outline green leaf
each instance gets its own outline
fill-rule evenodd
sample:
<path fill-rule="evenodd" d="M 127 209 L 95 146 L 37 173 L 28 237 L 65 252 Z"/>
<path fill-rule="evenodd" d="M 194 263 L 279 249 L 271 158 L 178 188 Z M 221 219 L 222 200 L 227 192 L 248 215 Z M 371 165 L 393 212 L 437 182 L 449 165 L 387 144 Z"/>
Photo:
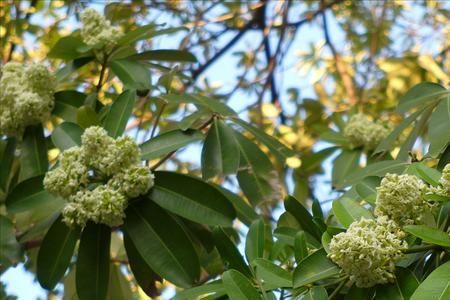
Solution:
<path fill-rule="evenodd" d="M 191 242 L 184 230 L 177 221 L 154 202 L 144 198 L 132 204 L 127 207 L 124 228 L 138 251 L 149 267 L 164 278 L 181 287 L 188 287 L 195 283 L 199 276 L 200 270 L 199 259 Z"/>
<path fill-rule="evenodd" d="M 190 220 L 203 224 L 214 225 L 231 226 L 235 215 L 234 207 L 223 194 L 214 187 L 203 181 L 194 177 L 173 172 L 161 171 L 155 173 L 155 184 L 148 197 L 162 207 L 172 212 Z"/>
<path fill-rule="evenodd" d="M 110 263 L 111 228 L 102 224 L 97 224 L 90 222 L 84 229 L 81 236 L 76 266 L 76 288 L 78 296 L 81 300 L 101 300 L 106 299 L 109 281 Z"/>
<path fill-rule="evenodd" d="M 385 139 L 381 141 L 381 142 L 374 151 L 374 154 L 387 151 L 392 149 L 394 147 L 395 143 L 398 138 L 412 122 L 416 121 L 418 117 L 422 112 L 423 114 L 423 110 L 418 110 L 403 120 L 402 121 Z"/>
<path fill-rule="evenodd" d="M 277 178 L 271 162 L 264 152 L 261 151 L 255 144 L 238 132 L 234 131 L 234 135 L 239 145 L 240 151 L 240 168 L 237 174 L 238 182 L 244 193 L 251 203 L 254 206 L 263 201 L 269 201 L 278 197 L 278 180 Z"/>
<path fill-rule="evenodd" d="M 79 228 L 69 228 L 62 220 L 61 216 L 54 221 L 44 238 L 40 247 L 37 260 L 37 278 L 41 286 L 52 291 L 64 275 L 70 263 L 76 243 L 79 237 L 80 232 Z"/>
<path fill-rule="evenodd" d="M 437 186 L 440 184 L 439 181 L 441 177 L 441 173 L 435 169 L 427 166 L 423 163 L 417 163 L 412 165 L 416 166 L 415 167 L 418 174 L 420 178 L 429 184 L 433 186 Z"/>
<path fill-rule="evenodd" d="M 81 145 L 81 137 L 84 132 L 84 130 L 76 124 L 68 122 L 64 122 L 55 128 L 52 134 L 51 138 L 56 147 L 63 151 L 72 147 Z"/>
<path fill-rule="evenodd" d="M 435 269 L 419 286 L 411 297 L 410 300 L 426 300 L 430 299 L 437 300 L 444 300 L 450 298 L 450 261 L 449 261 Z"/>
<path fill-rule="evenodd" d="M 308 256 L 308 250 L 305 232 L 304 231 L 300 231 L 296 234 L 294 242 L 294 249 L 295 259 L 298 263 L 299 262 Z"/>
<path fill-rule="evenodd" d="M 184 50 L 164 49 L 159 49 L 157 50 L 152 50 L 146 51 L 127 57 L 127 59 L 132 60 L 145 60 L 156 61 L 177 62 L 197 62 L 196 58 L 193 54 L 188 51 Z"/>
<path fill-rule="evenodd" d="M 356 170 L 347 175 L 343 182 L 336 188 L 341 188 L 358 183 L 363 179 L 369 176 L 383 176 L 388 173 L 399 173 L 403 172 L 408 165 L 408 163 L 402 161 L 392 160 L 388 160 L 386 161 L 382 161 L 371 164 L 362 169 Z"/>
<path fill-rule="evenodd" d="M 377 192 L 376 189 L 380 184 L 381 180 L 379 177 L 373 176 L 371 177 L 367 177 L 357 184 L 355 185 L 355 189 L 357 193 L 361 198 L 369 203 L 373 206 L 375 205 L 376 196 Z"/>
<path fill-rule="evenodd" d="M 257 214 L 253 209 L 244 199 L 232 192 L 218 185 L 214 185 L 219 191 L 223 193 L 226 198 L 232 203 L 236 211 L 238 217 L 240 221 L 241 221 L 245 224 L 248 225 L 258 218 Z"/>
<path fill-rule="evenodd" d="M 150 160 L 154 159 L 183 147 L 191 143 L 202 140 L 204 136 L 199 130 L 189 129 L 185 131 L 179 130 L 174 130 L 163 133 L 147 141 L 140 145 L 141 150 L 142 154 L 141 158 L 146 160 Z"/>
<path fill-rule="evenodd" d="M 79 50 L 88 46 L 83 42 L 81 38 L 71 35 L 72 36 L 61 37 L 55 44 L 47 55 L 50 58 L 57 58 L 62 59 L 66 61 L 73 60 L 77 58 L 88 56 L 93 54 L 90 52 L 83 52 Z"/>
<path fill-rule="evenodd" d="M 376 289 L 375 287 L 369 288 L 359 288 L 355 286 L 357 285 L 352 285 L 352 286 L 349 290 L 345 298 L 345 299 L 354 300 L 373 300 Z"/>
<path fill-rule="evenodd" d="M 126 125 L 132 113 L 133 108 L 136 98 L 136 92 L 133 90 L 126 90 L 118 96 L 115 100 L 111 106 L 110 110 L 105 119 L 103 125 L 106 130 L 110 136 L 115 138 L 122 135 L 126 127 Z"/>
<path fill-rule="evenodd" d="M 148 68 L 139 62 L 125 59 L 121 59 L 119 60 L 115 60 L 109 63 L 109 65 L 114 74 L 119 78 L 127 89 L 148 89 L 151 87 L 150 72 Z"/>
<path fill-rule="evenodd" d="M 62 83 L 69 79 L 70 76 L 77 70 L 89 63 L 94 61 L 96 57 L 92 55 L 92 56 L 85 57 L 81 57 L 67 63 L 66 64 L 63 68 L 59 69 L 56 73 L 57 82 Z"/>
<path fill-rule="evenodd" d="M 259 293 L 253 286 L 251 282 L 243 275 L 239 272 L 235 270 L 229 270 L 224 272 L 222 276 L 222 281 L 228 296 L 232 300 L 255 300 L 262 299 Z"/>
<path fill-rule="evenodd" d="M 296 152 L 289 148 L 280 142 L 275 138 L 269 135 L 262 130 L 242 120 L 237 118 L 233 118 L 232 121 L 251 133 L 261 142 L 269 148 L 271 152 L 276 156 L 279 161 L 283 163 L 289 157 L 295 156 Z"/>
<path fill-rule="evenodd" d="M 100 122 L 99 117 L 95 111 L 91 106 L 85 105 L 80 107 L 79 107 L 77 111 L 77 123 L 83 128 L 87 128 L 93 126 L 99 126 Z"/>
<path fill-rule="evenodd" d="M 273 243 L 271 231 L 270 227 L 266 225 L 262 219 L 260 219 L 253 222 L 250 227 L 246 238 L 245 253 L 247 261 L 251 263 L 254 259 L 259 258 L 268 258 Z"/>
<path fill-rule="evenodd" d="M 418 287 L 419 283 L 413 273 L 409 270 L 405 268 L 397 267 L 396 270 L 396 275 L 394 281 L 394 283 L 383 285 L 378 286 L 376 292 L 376 300 L 400 300 L 409 299 L 416 289 Z"/>
<path fill-rule="evenodd" d="M 362 218 L 373 219 L 373 216 L 371 212 L 362 206 L 354 200 L 346 197 L 341 197 L 341 198 L 334 200 L 332 204 L 333 211 L 335 215 L 338 220 L 345 228 L 349 227 L 352 222 L 358 221 Z"/>
<path fill-rule="evenodd" d="M 2 191 L 6 193 L 8 191 L 9 183 L 12 174 L 11 173 L 15 156 L 16 146 L 17 142 L 15 138 L 8 138 L 5 142 L 4 148 L 0 152 L 1 153 L 0 160 L 0 195 Z"/>
<path fill-rule="evenodd" d="M 329 147 L 314 153 L 307 157 L 307 159 L 302 160 L 302 162 L 301 169 L 309 173 L 310 172 L 321 166 L 322 162 L 339 148 L 337 147 Z"/>
<path fill-rule="evenodd" d="M 7 198 L 6 203 L 7 209 L 9 213 L 14 214 L 26 211 L 35 209 L 38 207 L 42 207 L 52 202 L 63 202 L 63 200 L 52 195 L 45 190 L 43 186 L 43 181 L 44 175 L 39 175 L 39 176 L 27 179 L 28 180 L 23 181 L 14 187 L 14 188 Z"/>
<path fill-rule="evenodd" d="M 200 286 L 187 289 L 177 293 L 173 300 L 190 300 L 200 298 L 205 299 L 204 295 L 212 295 L 218 298 L 219 297 L 225 294 L 225 289 L 220 279 Z"/>
<path fill-rule="evenodd" d="M 444 148 L 448 145 L 450 138 L 450 131 L 447 129 L 450 128 L 450 93 L 446 98 L 438 104 L 429 121 L 428 134 L 430 142 L 430 146 L 428 150 L 428 155 L 432 157 L 436 157 L 446 149 Z"/>
<path fill-rule="evenodd" d="M 333 186 L 337 186 L 341 185 L 346 176 L 359 167 L 359 162 L 361 154 L 361 151 L 357 150 L 346 150 L 344 149 L 335 159 L 333 162 L 332 179 Z"/>
<path fill-rule="evenodd" d="M 310 233 L 317 241 L 320 241 L 322 234 L 313 221 L 312 217 L 308 210 L 292 196 L 287 196 L 284 202 L 284 205 L 286 210 L 293 215 L 300 225 L 303 230 Z"/>
<path fill-rule="evenodd" d="M 430 105 L 439 100 L 448 92 L 445 88 L 438 84 L 429 82 L 423 82 L 418 84 L 409 90 L 400 100 L 397 109 L 398 112 L 405 112 L 412 108 L 425 106 Z"/>
<path fill-rule="evenodd" d="M 254 266 L 256 270 L 256 274 L 258 278 L 263 280 L 264 284 L 272 289 L 279 288 L 283 287 L 288 288 L 292 287 L 292 277 L 291 273 L 279 266 L 266 259 L 258 258 L 252 262 L 252 266 Z"/>
<path fill-rule="evenodd" d="M 317 286 L 313 286 L 315 287 L 312 287 L 304 294 L 299 297 L 298 300 L 326 300 L 328 299 L 328 295 L 326 289 L 323 287 Z"/>
<path fill-rule="evenodd" d="M 127 233 L 124 233 L 124 247 L 125 247 L 130 267 L 137 282 L 144 292 L 150 297 L 155 297 L 157 290 L 155 283 L 157 281 L 162 281 L 161 277 L 154 272 L 145 261 L 145 260 L 138 251 L 135 246 L 133 242 Z"/>
<path fill-rule="evenodd" d="M 83 106 L 84 102 L 86 98 L 86 94 L 73 90 L 68 90 L 66 91 L 59 91 L 54 94 L 55 100 L 55 106 L 52 114 L 62 118 L 66 121 L 75 123 L 77 120 L 77 112 L 79 107 Z"/>
<path fill-rule="evenodd" d="M 340 145 L 347 145 L 349 144 L 349 140 L 344 135 L 339 132 L 334 131 L 330 129 L 322 133 L 319 137 L 322 140 L 329 142 L 333 144 Z"/>
<path fill-rule="evenodd" d="M 428 243 L 438 245 L 445 247 L 450 248 L 450 235 L 442 230 L 424 225 L 408 225 L 404 226 L 404 230 L 419 238 Z"/>
<path fill-rule="evenodd" d="M 5 269 L 19 261 L 21 257 L 21 248 L 19 243 L 17 242 L 13 223 L 9 220 L 6 216 L 0 215 L 0 272 L 3 272 Z"/>
<path fill-rule="evenodd" d="M 163 94 L 158 97 L 169 103 L 179 103 L 177 104 L 186 103 L 192 103 L 200 109 L 207 109 L 212 112 L 217 113 L 223 116 L 232 116 L 236 114 L 232 109 L 225 104 L 218 100 L 213 98 L 210 98 L 194 94 L 181 94 L 183 95 L 175 94 Z"/>
<path fill-rule="evenodd" d="M 232 130 L 222 120 L 215 119 L 207 134 L 203 147 L 201 156 L 202 178 L 207 179 L 222 175 L 235 174 L 239 166 L 239 146 L 236 141 Z"/>
<path fill-rule="evenodd" d="M 25 131 L 23 138 L 22 145 L 21 166 L 19 180 L 22 181 L 29 178 L 44 174 L 48 171 L 48 161 L 46 141 L 43 130 L 42 125 L 37 125 L 35 126 L 28 126 Z"/>
<path fill-rule="evenodd" d="M 340 272 L 339 268 L 327 258 L 326 253 L 324 249 L 320 249 L 315 252 L 304 259 L 299 263 L 294 272 L 293 284 L 294 288 L 297 288 L 308 285 L 315 282 L 319 280 L 325 279 L 336 275 Z"/>
<path fill-rule="evenodd" d="M 228 264 L 229 268 L 235 269 L 242 273 L 251 279 L 252 275 L 250 270 L 236 246 L 233 242 L 224 231 L 221 227 L 217 227 L 213 229 L 213 236 L 216 247 L 219 252 L 221 257 L 224 262 Z"/>

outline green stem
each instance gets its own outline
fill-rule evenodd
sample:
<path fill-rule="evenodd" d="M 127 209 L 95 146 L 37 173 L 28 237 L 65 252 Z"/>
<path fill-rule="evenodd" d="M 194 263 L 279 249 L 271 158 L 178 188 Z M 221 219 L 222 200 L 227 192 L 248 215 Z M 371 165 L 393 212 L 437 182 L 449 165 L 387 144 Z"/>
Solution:
<path fill-rule="evenodd" d="M 407 254 L 411 253 L 415 253 L 422 252 L 430 250 L 433 250 L 441 247 L 437 245 L 423 245 L 425 246 L 421 246 L 413 248 L 408 249 L 403 252 Z"/>
<path fill-rule="evenodd" d="M 347 277 L 346 275 L 345 280 L 342 280 L 342 281 L 332 293 L 329 297 L 328 299 L 330 300 L 332 299 L 339 294 L 340 290 L 344 287 L 347 282 L 348 275 Z"/>

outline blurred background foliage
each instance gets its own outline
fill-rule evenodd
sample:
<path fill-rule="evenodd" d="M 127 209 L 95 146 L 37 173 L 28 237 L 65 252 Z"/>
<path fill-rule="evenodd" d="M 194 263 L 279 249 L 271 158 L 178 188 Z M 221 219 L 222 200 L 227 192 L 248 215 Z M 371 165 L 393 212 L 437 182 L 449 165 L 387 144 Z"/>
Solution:
<path fill-rule="evenodd" d="M 53 59 L 50 51 L 61 38 L 78 29 L 80 11 L 87 7 L 94 7 L 105 12 L 107 18 L 127 32 L 139 25 L 152 24 L 187 27 L 169 36 L 157 37 L 138 43 L 139 52 L 154 49 L 185 49 L 195 54 L 198 63 L 177 65 L 167 61 L 150 64 L 152 89 L 142 92 L 127 130 L 141 141 L 149 139 L 156 118 L 160 118 L 158 131 L 163 132 L 175 128 L 177 121 L 193 113 L 191 105 L 168 104 L 157 97 L 169 91 L 173 93 L 198 93 L 215 98 L 227 103 L 246 119 L 295 150 L 298 155 L 287 160 L 285 165 L 276 160 L 267 148 L 261 146 L 275 164 L 280 184 L 260 207 L 265 216 L 273 219 L 272 213 L 284 196 L 290 192 L 300 201 L 309 205 L 318 197 L 320 202 L 327 202 L 327 195 L 319 191 L 325 188 L 315 180 L 330 166 L 324 163 L 332 151 L 320 151 L 324 142 L 319 138 L 324 131 L 339 125 L 337 115 L 346 119 L 347 112 L 361 111 L 397 124 L 403 116 L 393 113 L 400 97 L 413 86 L 423 81 L 436 82 L 449 87 L 450 50 L 449 1 L 344 1 L 338 0 L 220 1 L 211 0 L 197 1 L 125 1 L 118 3 L 106 1 L 76 1 L 6 0 L 0 2 L 0 44 L 3 64 L 11 60 L 21 62 L 44 61 L 58 74 L 58 90 L 76 89 L 88 93 L 95 89 L 101 72 L 99 65 L 93 62 L 84 63 L 82 56 L 71 66 L 63 65 L 62 59 Z M 179 171 L 200 174 L 198 149 L 182 152 L 171 160 L 170 167 Z M 99 100 L 106 105 L 123 90 L 122 82 L 111 73 L 107 72 L 108 79 L 99 92 Z M 206 117 L 200 113 L 193 116 L 185 122 L 202 123 Z M 61 121 L 54 119 L 46 125 L 50 129 Z M 120 261 L 120 249 L 115 257 Z M 77 72 L 72 73 L 68 68 L 75 68 Z M 237 185 L 231 178 L 229 185 Z M 58 153 L 51 153 L 54 160 Z M 421 155 L 419 147 L 416 154 Z"/>

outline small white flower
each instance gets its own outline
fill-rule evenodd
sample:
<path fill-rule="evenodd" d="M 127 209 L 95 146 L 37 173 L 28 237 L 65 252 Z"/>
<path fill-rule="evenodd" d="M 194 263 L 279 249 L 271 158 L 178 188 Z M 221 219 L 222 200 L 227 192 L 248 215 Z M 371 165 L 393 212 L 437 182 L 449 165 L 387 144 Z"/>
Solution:
<path fill-rule="evenodd" d="M 119 28 L 110 24 L 110 21 L 106 20 L 105 18 L 92 8 L 87 8 L 89 9 L 84 10 L 81 16 L 81 20 L 83 24 L 81 31 L 81 36 L 83 40 L 88 46 L 93 47 L 99 49 L 105 47 L 110 47 L 114 45 L 123 35 Z"/>
<path fill-rule="evenodd" d="M 340 266 L 349 277 L 350 280 L 355 283 L 357 287 L 364 288 L 371 287 L 378 284 L 383 284 L 394 281 L 395 275 L 395 262 L 403 257 L 403 252 L 407 247 L 407 243 L 401 240 L 405 235 L 393 221 L 389 220 L 385 217 L 380 217 L 376 220 L 362 218 L 361 220 L 351 224 L 347 231 L 333 236 L 329 246 L 329 256 L 331 260 Z"/>
<path fill-rule="evenodd" d="M 352 116 L 346 126 L 344 130 L 344 134 L 352 143 L 355 147 L 363 146 L 370 150 L 375 149 L 382 140 L 387 137 L 390 131 L 382 122 L 374 122 L 369 119 L 369 117 L 361 113 L 359 113 Z"/>

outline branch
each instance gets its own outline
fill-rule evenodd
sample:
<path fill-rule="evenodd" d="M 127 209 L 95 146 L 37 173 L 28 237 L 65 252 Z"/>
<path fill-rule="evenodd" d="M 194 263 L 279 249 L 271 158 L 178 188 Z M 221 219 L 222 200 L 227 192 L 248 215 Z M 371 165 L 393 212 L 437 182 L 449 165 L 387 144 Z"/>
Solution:
<path fill-rule="evenodd" d="M 296 22 L 291 22 L 284 25 L 286 26 L 293 27 L 297 28 L 310 21 L 317 17 L 319 15 L 326 11 L 328 9 L 335 5 L 340 3 L 344 1 L 342 0 L 336 0 L 324 5 L 322 5 L 320 9 L 301 20 Z M 285 26 L 282 24 L 277 27 Z"/>
<path fill-rule="evenodd" d="M 351 75 L 348 73 L 340 55 L 332 43 L 330 38 L 326 15 L 324 11 L 322 11 L 323 28 L 326 46 L 327 44 L 331 51 L 336 64 L 337 73 L 338 73 L 342 81 L 348 95 L 350 105 L 354 105 L 358 103 L 356 95 L 355 88 Z"/>

